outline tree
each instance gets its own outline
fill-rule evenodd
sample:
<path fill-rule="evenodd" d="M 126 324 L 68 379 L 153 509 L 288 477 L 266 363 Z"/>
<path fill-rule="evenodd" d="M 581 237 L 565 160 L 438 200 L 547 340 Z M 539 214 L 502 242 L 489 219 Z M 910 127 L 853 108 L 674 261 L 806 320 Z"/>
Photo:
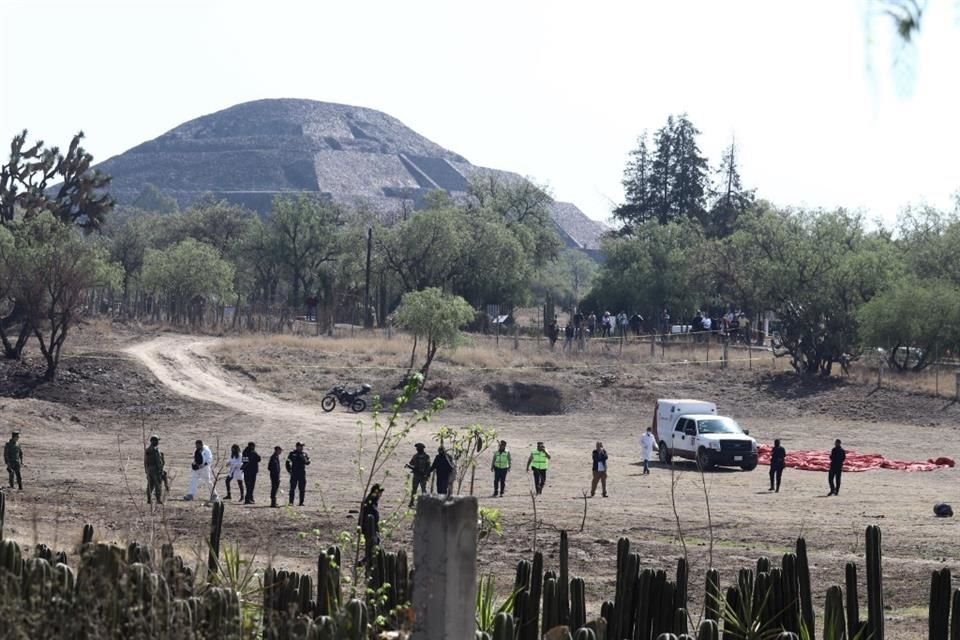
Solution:
<path fill-rule="evenodd" d="M 57 147 L 45 148 L 42 140 L 25 148 L 27 134 L 26 129 L 12 140 L 9 161 L 0 167 L 0 224 L 10 223 L 19 209 L 26 218 L 48 211 L 60 222 L 75 225 L 88 232 L 100 228 L 115 202 L 106 190 L 111 180 L 110 176 L 92 168 L 93 156 L 79 145 L 84 136 L 82 131 L 74 136 L 64 156 Z"/>
<path fill-rule="evenodd" d="M 435 287 L 404 294 L 396 313 L 396 323 L 413 334 L 414 340 L 409 371 L 415 367 L 418 344 L 421 340 L 426 340 L 426 355 L 420 371 L 424 380 L 440 346 L 455 347 L 460 328 L 474 319 L 474 311 L 463 298 L 445 293 Z"/>
<path fill-rule="evenodd" d="M 857 315 L 861 328 L 860 337 L 863 348 L 882 347 L 886 349 L 888 363 L 897 369 L 918 371 L 935 361 L 939 354 L 960 348 L 960 288 L 948 282 L 919 280 L 912 275 L 898 280 L 894 284 L 861 307 Z"/>
<path fill-rule="evenodd" d="M 18 303 L 22 304 L 30 327 L 39 344 L 41 352 L 46 362 L 45 381 L 54 379 L 60 359 L 61 349 L 85 302 L 86 293 L 92 288 L 116 286 L 120 279 L 120 269 L 108 261 L 104 251 L 78 235 L 76 231 L 58 221 L 49 211 L 11 224 L 13 247 L 8 244 L 2 256 L 6 273 L 13 283 L 13 293 Z"/>
<path fill-rule="evenodd" d="M 634 225 L 641 224 L 656 217 L 652 190 L 653 186 L 651 173 L 652 169 L 652 159 L 647 144 L 647 133 L 645 130 L 638 139 L 638 147 L 630 153 L 630 159 L 625 169 L 622 183 L 624 187 L 626 202 L 615 209 L 614 216 L 625 224 L 624 232 L 629 233 Z"/>
<path fill-rule="evenodd" d="M 672 157 L 674 161 L 673 170 L 673 191 L 669 207 L 674 216 L 685 216 L 698 220 L 706 226 L 705 198 L 707 190 L 707 159 L 701 155 L 697 142 L 697 137 L 700 133 L 684 113 L 677 117 L 671 130 Z"/>
<path fill-rule="evenodd" d="M 307 296 L 314 290 L 321 266 L 336 259 L 341 250 L 340 235 L 342 224 L 342 212 L 338 206 L 309 195 L 304 194 L 295 197 L 279 196 L 274 201 L 272 214 L 267 224 L 273 238 L 273 242 L 290 283 L 290 303 L 298 306 L 301 302 L 301 292 Z"/>
<path fill-rule="evenodd" d="M 147 183 L 139 195 L 132 201 L 131 206 L 144 211 L 168 215 L 179 213 L 179 206 L 176 199 L 162 192 L 153 184 Z"/>
<path fill-rule="evenodd" d="M 462 220 L 457 210 L 452 205 L 420 212 L 381 235 L 376 244 L 387 267 L 400 281 L 404 292 L 414 291 L 430 287 L 446 287 L 461 270 L 461 262 L 464 239 Z"/>
<path fill-rule="evenodd" d="M 743 189 L 738 164 L 736 144 L 733 140 L 722 157 L 721 164 L 716 173 L 717 180 L 711 194 L 713 201 L 706 230 L 710 237 L 725 237 L 733 232 L 737 219 L 750 208 L 754 199 L 753 191 Z"/>
<path fill-rule="evenodd" d="M 186 321 L 192 323 L 200 322 L 207 303 L 222 304 L 233 296 L 234 266 L 222 258 L 214 247 L 189 238 L 173 246 L 162 250 L 151 249 L 146 252 L 142 270 L 143 286 L 145 290 L 163 298 L 166 304 L 170 320 L 177 323 Z"/>
<path fill-rule="evenodd" d="M 580 301 L 591 289 L 596 279 L 599 269 L 598 263 L 581 251 L 574 249 L 564 249 L 557 259 L 544 266 L 533 281 L 533 291 L 537 299 L 544 300 L 549 297 L 565 309 L 573 309 L 579 306 Z"/>

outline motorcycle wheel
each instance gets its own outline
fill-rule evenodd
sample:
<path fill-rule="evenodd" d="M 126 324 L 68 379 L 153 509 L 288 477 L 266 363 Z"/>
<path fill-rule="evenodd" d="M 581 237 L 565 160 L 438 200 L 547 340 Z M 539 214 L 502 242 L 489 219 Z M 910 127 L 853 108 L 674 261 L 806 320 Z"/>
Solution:
<path fill-rule="evenodd" d="M 336 404 L 336 398 L 331 395 L 327 395 L 322 399 L 321 404 L 322 409 L 326 412 L 330 412 L 335 408 Z"/>
<path fill-rule="evenodd" d="M 366 407 L 366 402 L 360 398 L 356 398 L 352 403 L 350 407 L 354 412 L 362 412 Z"/>

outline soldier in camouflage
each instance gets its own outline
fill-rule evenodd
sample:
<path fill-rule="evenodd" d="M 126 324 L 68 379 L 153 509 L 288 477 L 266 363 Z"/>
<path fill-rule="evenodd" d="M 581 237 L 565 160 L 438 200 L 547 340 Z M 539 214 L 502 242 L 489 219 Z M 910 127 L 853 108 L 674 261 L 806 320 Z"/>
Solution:
<path fill-rule="evenodd" d="M 162 490 L 164 483 L 164 455 L 159 449 L 159 437 L 153 434 L 150 438 L 150 445 L 145 449 L 144 458 L 144 465 L 147 478 L 147 498 L 148 504 L 151 504 L 151 493 L 156 499 L 157 504 L 162 504 Z"/>
<path fill-rule="evenodd" d="M 17 431 L 13 431 L 10 440 L 4 445 L 4 462 L 8 471 L 9 483 L 10 489 L 14 488 L 14 481 L 16 480 L 18 490 L 22 491 L 23 487 L 22 485 L 21 468 L 23 464 L 23 454 L 19 442 L 20 433 Z"/>

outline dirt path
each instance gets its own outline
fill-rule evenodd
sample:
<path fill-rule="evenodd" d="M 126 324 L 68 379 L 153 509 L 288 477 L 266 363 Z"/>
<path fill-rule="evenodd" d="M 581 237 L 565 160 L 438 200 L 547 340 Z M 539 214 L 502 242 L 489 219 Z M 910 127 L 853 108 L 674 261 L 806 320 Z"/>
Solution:
<path fill-rule="evenodd" d="M 177 393 L 193 399 L 220 405 L 229 409 L 254 416 L 297 425 L 309 426 L 314 430 L 325 431 L 335 427 L 354 423 L 354 419 L 348 414 L 335 411 L 325 416 L 319 407 L 290 403 L 258 390 L 252 385 L 247 385 L 228 379 L 224 371 L 214 360 L 208 349 L 218 341 L 213 338 L 199 339 L 188 336 L 165 336 L 126 347 L 125 352 L 143 363 L 159 381 Z M 324 419 L 318 421 L 318 415 L 323 415 Z"/>

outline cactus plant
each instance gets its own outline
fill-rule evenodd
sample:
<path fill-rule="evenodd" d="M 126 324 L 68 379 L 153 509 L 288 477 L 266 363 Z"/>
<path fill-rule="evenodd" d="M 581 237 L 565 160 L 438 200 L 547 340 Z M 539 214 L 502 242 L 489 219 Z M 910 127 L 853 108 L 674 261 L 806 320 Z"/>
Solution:
<path fill-rule="evenodd" d="M 948 640 L 951 597 L 951 573 L 947 567 L 932 573 L 929 605 L 928 640 Z"/>
<path fill-rule="evenodd" d="M 542 627 L 545 631 L 560 626 L 559 617 L 558 584 L 556 579 L 552 577 L 547 577 L 544 582 L 542 601 Z"/>
<path fill-rule="evenodd" d="M 573 636 L 573 640 L 598 640 L 595 630 L 585 627 L 579 629 L 575 632 Z"/>
<path fill-rule="evenodd" d="M 846 607 L 847 637 L 851 639 L 856 636 L 863 624 L 859 616 L 859 603 L 858 594 L 857 571 L 856 563 L 848 562 L 845 567 Z"/>
<path fill-rule="evenodd" d="M 362 640 L 367 637 L 368 617 L 366 604 L 356 598 L 346 602 L 345 609 L 347 616 L 344 630 L 346 635 L 344 637 L 345 640 Z"/>
<path fill-rule="evenodd" d="M 559 623 L 563 625 L 570 625 L 570 588 L 569 565 L 569 543 L 567 531 L 562 530 L 560 534 L 559 559 L 559 567 L 558 588 L 557 595 L 559 607 Z"/>
<path fill-rule="evenodd" d="M 700 624 L 697 636 L 697 640 L 720 640 L 719 628 L 716 620 L 710 619 L 705 619 Z"/>
<path fill-rule="evenodd" d="M 722 594 L 720 586 L 719 574 L 716 569 L 710 568 L 706 574 L 705 603 L 705 619 L 717 622 L 721 619 L 721 602 Z"/>
<path fill-rule="evenodd" d="M 826 593 L 824 611 L 823 640 L 843 640 L 846 635 L 846 626 L 844 612 L 844 603 L 842 589 L 838 586 L 831 586 Z"/>
<path fill-rule="evenodd" d="M 796 541 L 797 567 L 797 572 L 801 614 L 803 622 L 809 635 L 809 640 L 815 640 L 815 615 L 813 607 L 809 565 L 805 540 L 802 536 Z"/>
<path fill-rule="evenodd" d="M 884 617 L 882 571 L 881 531 L 877 525 L 869 525 L 866 530 L 866 567 L 867 571 L 868 635 L 872 640 L 884 640 Z"/>
<path fill-rule="evenodd" d="M 3 540 L 3 534 L 5 518 L 6 500 L 4 491 L 0 491 L 0 540 Z"/>
<path fill-rule="evenodd" d="M 585 584 L 582 578 L 575 578 L 570 581 L 571 604 L 570 608 L 569 625 L 572 629 L 578 629 L 586 624 Z"/>
<path fill-rule="evenodd" d="M 954 591 L 952 599 L 952 608 L 950 632 L 950 640 L 960 640 L 960 589 Z"/>
<path fill-rule="evenodd" d="M 208 580 L 212 580 L 213 576 L 217 575 L 219 568 L 219 557 L 224 509 L 224 503 L 218 498 L 212 502 L 212 514 L 209 541 L 208 568 Z"/>
<path fill-rule="evenodd" d="M 506 612 L 502 612 L 497 614 L 494 620 L 494 628 L 492 640 L 515 640 L 515 630 L 514 617 L 510 614 Z"/>
<path fill-rule="evenodd" d="M 88 523 L 83 526 L 82 534 L 81 545 L 87 545 L 93 543 L 94 530 L 93 526 Z"/>

